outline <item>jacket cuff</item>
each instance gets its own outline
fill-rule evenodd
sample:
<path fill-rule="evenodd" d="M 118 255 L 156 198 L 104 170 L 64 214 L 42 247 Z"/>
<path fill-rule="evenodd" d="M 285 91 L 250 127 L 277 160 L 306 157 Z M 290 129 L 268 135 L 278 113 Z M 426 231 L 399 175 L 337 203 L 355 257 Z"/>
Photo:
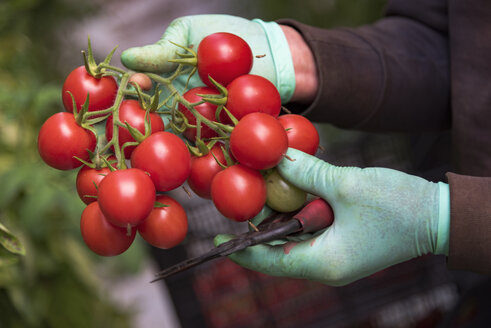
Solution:
<path fill-rule="evenodd" d="M 447 173 L 450 189 L 450 235 L 448 265 L 450 269 L 471 271 L 491 275 L 491 178 L 466 176 L 452 173 Z"/>

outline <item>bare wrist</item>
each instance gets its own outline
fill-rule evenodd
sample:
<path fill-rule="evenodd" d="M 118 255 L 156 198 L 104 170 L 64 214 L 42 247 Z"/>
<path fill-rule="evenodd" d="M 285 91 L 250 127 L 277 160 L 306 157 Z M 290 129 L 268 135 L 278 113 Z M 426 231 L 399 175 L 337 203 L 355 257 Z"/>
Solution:
<path fill-rule="evenodd" d="M 315 61 L 311 50 L 301 35 L 292 27 L 284 25 L 280 25 L 287 40 L 292 57 L 295 74 L 295 82 L 296 84 L 294 93 L 290 101 L 295 102 L 309 104 L 313 102 L 318 88 L 318 79 Z"/>

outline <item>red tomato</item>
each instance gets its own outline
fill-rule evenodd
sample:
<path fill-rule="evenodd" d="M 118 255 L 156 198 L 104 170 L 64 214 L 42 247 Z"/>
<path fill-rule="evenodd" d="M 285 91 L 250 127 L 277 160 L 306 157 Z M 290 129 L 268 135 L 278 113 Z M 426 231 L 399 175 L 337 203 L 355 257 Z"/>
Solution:
<path fill-rule="evenodd" d="M 188 229 L 188 222 L 186 213 L 183 207 L 175 200 L 169 196 L 165 195 L 159 195 L 156 201 L 169 206 L 165 207 L 158 207 L 154 208 L 146 220 L 138 226 L 138 232 L 148 243 L 156 247 L 164 249 L 168 249 L 178 245 L 183 241 L 186 236 Z"/>
<path fill-rule="evenodd" d="M 311 155 L 315 154 L 319 146 L 319 135 L 315 127 L 308 119 L 303 116 L 295 114 L 286 114 L 278 117 L 278 121 L 282 124 L 286 131 L 288 139 L 288 146 L 302 151 Z"/>
<path fill-rule="evenodd" d="M 137 100 L 124 100 L 121 104 L 119 111 L 119 121 L 124 124 L 126 122 L 143 134 L 145 133 L 145 119 L 146 111 L 142 108 Z M 164 130 L 164 124 L 162 119 L 157 113 L 149 113 L 149 116 L 151 124 L 151 133 L 153 133 Z M 126 142 L 135 142 L 128 129 L 121 127 L 118 128 L 119 134 L 119 144 L 120 148 Z M 107 140 L 111 140 L 113 136 L 113 118 L 111 115 L 106 122 L 106 136 Z M 136 147 L 137 146 L 127 146 L 124 151 L 125 158 L 130 158 L 131 154 Z"/>
<path fill-rule="evenodd" d="M 266 184 L 261 174 L 257 171 L 244 166 L 240 164 L 235 164 L 216 174 L 212 182 L 211 191 L 212 199 L 215 206 L 221 214 L 230 219 L 241 222 L 251 219 L 259 213 L 264 206 L 266 201 Z"/>
<path fill-rule="evenodd" d="M 77 175 L 76 182 L 76 186 L 77 192 L 81 200 L 86 204 L 88 204 L 97 200 L 97 196 L 98 188 L 100 182 L 105 176 L 111 172 L 110 168 L 104 167 L 99 169 L 87 167 L 89 166 L 84 165 L 79 171 Z M 110 155 L 106 160 L 111 161 L 113 168 L 117 168 L 116 157 Z"/>
<path fill-rule="evenodd" d="M 136 236 L 136 230 L 132 231 L 131 235 L 128 236 L 127 229 L 115 226 L 108 222 L 101 211 L 98 202 L 93 202 L 86 207 L 83 212 L 81 217 L 80 226 L 82 237 L 87 246 L 95 253 L 102 256 L 113 256 L 118 255 L 126 251 L 130 247 Z"/>
<path fill-rule="evenodd" d="M 72 71 L 67 77 L 63 85 L 62 92 L 62 98 L 64 106 L 67 112 L 73 112 L 73 104 L 71 95 L 66 91 L 69 91 L 74 97 L 78 112 L 86 100 L 87 94 L 89 94 L 89 111 L 96 111 L 106 109 L 113 105 L 117 94 L 118 86 L 115 79 L 111 76 L 104 76 L 100 78 L 96 78 L 90 75 L 86 70 L 85 66 L 80 66 Z"/>
<path fill-rule="evenodd" d="M 276 118 L 264 113 L 251 113 L 242 118 L 233 130 L 230 136 L 230 148 L 233 155 L 241 164 L 257 170 L 262 170 L 274 167 L 279 163 L 286 152 L 288 147 L 288 139 L 285 130 Z"/>
<path fill-rule="evenodd" d="M 219 94 L 218 90 L 207 87 L 197 87 L 187 91 L 183 96 L 189 102 L 193 103 L 203 100 L 198 94 Z M 195 109 L 206 118 L 212 121 L 216 121 L 215 114 L 217 106 L 206 102 L 195 107 Z M 201 139 L 216 137 L 217 133 L 208 127 L 206 124 L 202 123 L 201 126 Z M 189 123 L 196 126 L 196 119 L 192 113 L 183 105 L 179 104 L 179 109 L 187 118 Z M 195 141 L 196 137 L 196 128 L 188 128 L 183 134 L 188 140 Z"/>
<path fill-rule="evenodd" d="M 239 120 L 246 115 L 253 112 L 260 112 L 268 114 L 274 117 L 279 115 L 281 108 L 281 99 L 279 93 L 274 84 L 265 78 L 257 75 L 243 75 L 233 80 L 227 87 L 228 92 L 226 108 Z"/>
<path fill-rule="evenodd" d="M 222 169 L 213 156 L 213 153 L 222 165 L 227 165 L 222 149 L 221 151 L 220 144 L 215 144 L 208 154 L 200 157 L 192 156 L 191 161 L 191 170 L 187 181 L 190 188 L 199 196 L 207 199 L 211 199 L 211 184 L 215 175 L 222 170 Z"/>
<path fill-rule="evenodd" d="M 157 191 L 169 191 L 182 185 L 188 177 L 190 172 L 190 165 L 191 157 L 186 145 L 179 137 L 169 132 L 162 131 L 154 134 L 145 139 L 141 144 L 136 147 L 131 157 L 131 166 L 148 172 L 154 184 Z"/>
<path fill-rule="evenodd" d="M 80 198 L 85 204 L 89 204 L 97 200 L 97 198 L 91 196 L 97 196 L 97 189 L 101 181 L 105 176 L 111 172 L 109 168 L 105 167 L 98 170 L 84 165 L 79 171 L 77 175 L 76 182 L 76 186 L 77 192 Z"/>
<path fill-rule="evenodd" d="M 98 202 L 102 212 L 110 223 L 120 227 L 135 226 L 143 222 L 153 209 L 156 196 L 156 191 L 151 179 L 144 171 L 134 168 L 119 170 L 111 172 L 100 182 L 98 190 Z"/>
<path fill-rule="evenodd" d="M 219 32 L 207 36 L 199 44 L 197 52 L 197 67 L 198 73 L 203 83 L 213 88 L 213 86 L 208 77 L 209 76 L 222 85 L 225 86 L 237 77 L 249 73 L 253 64 L 253 54 L 248 44 L 243 39 L 236 35 L 224 32 Z"/>
<path fill-rule="evenodd" d="M 54 168 L 61 170 L 69 170 L 79 167 L 83 164 L 73 156 L 75 156 L 87 161 L 91 160 L 87 150 L 94 151 L 96 146 L 96 139 L 94 134 L 90 131 L 78 125 L 72 113 L 61 112 L 53 115 L 42 125 L 38 135 L 38 150 L 41 157 L 45 163 Z"/>

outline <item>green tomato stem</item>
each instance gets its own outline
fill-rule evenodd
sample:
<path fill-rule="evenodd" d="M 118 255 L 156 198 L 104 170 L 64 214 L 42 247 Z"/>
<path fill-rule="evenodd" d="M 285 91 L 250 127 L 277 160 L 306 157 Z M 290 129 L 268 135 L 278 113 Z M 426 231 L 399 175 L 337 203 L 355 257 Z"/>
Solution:
<path fill-rule="evenodd" d="M 112 142 L 117 160 L 118 165 L 118 169 L 125 169 L 126 167 L 124 155 L 121 150 L 119 143 L 119 126 L 121 123 L 119 119 L 119 109 L 121 104 L 124 99 L 124 91 L 127 87 L 129 79 L 129 73 L 125 72 L 122 76 L 122 78 L 119 86 L 114 105 L 112 106 L 113 112 L 113 134 L 112 138 L 110 142 Z"/>
<path fill-rule="evenodd" d="M 129 73 L 125 70 L 115 66 L 105 63 L 100 63 L 99 66 L 101 68 L 107 69 L 118 72 L 124 75 L 128 75 L 129 77 Z"/>
<path fill-rule="evenodd" d="M 165 85 L 169 90 L 173 94 L 175 94 L 175 100 L 183 105 L 197 118 L 199 117 L 201 121 L 222 137 L 227 137 L 229 133 L 233 130 L 233 127 L 209 120 L 201 114 L 194 108 L 195 104 L 201 103 L 201 101 L 196 103 L 191 103 L 184 98 L 178 91 L 169 79 L 163 78 L 157 74 L 149 73 L 148 76 L 158 82 Z M 173 105 L 173 110 L 175 107 Z"/>

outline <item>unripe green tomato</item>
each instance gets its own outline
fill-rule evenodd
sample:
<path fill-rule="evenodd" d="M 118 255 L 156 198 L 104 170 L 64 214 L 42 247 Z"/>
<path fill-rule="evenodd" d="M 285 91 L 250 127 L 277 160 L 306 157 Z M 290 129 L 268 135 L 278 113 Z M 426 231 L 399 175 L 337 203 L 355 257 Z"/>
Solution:
<path fill-rule="evenodd" d="M 272 169 L 265 177 L 267 192 L 267 197 L 266 204 L 271 208 L 279 212 L 291 212 L 297 210 L 303 206 L 306 200 L 307 193 L 304 191 L 294 186 L 281 177 L 281 176 L 276 169 Z"/>

